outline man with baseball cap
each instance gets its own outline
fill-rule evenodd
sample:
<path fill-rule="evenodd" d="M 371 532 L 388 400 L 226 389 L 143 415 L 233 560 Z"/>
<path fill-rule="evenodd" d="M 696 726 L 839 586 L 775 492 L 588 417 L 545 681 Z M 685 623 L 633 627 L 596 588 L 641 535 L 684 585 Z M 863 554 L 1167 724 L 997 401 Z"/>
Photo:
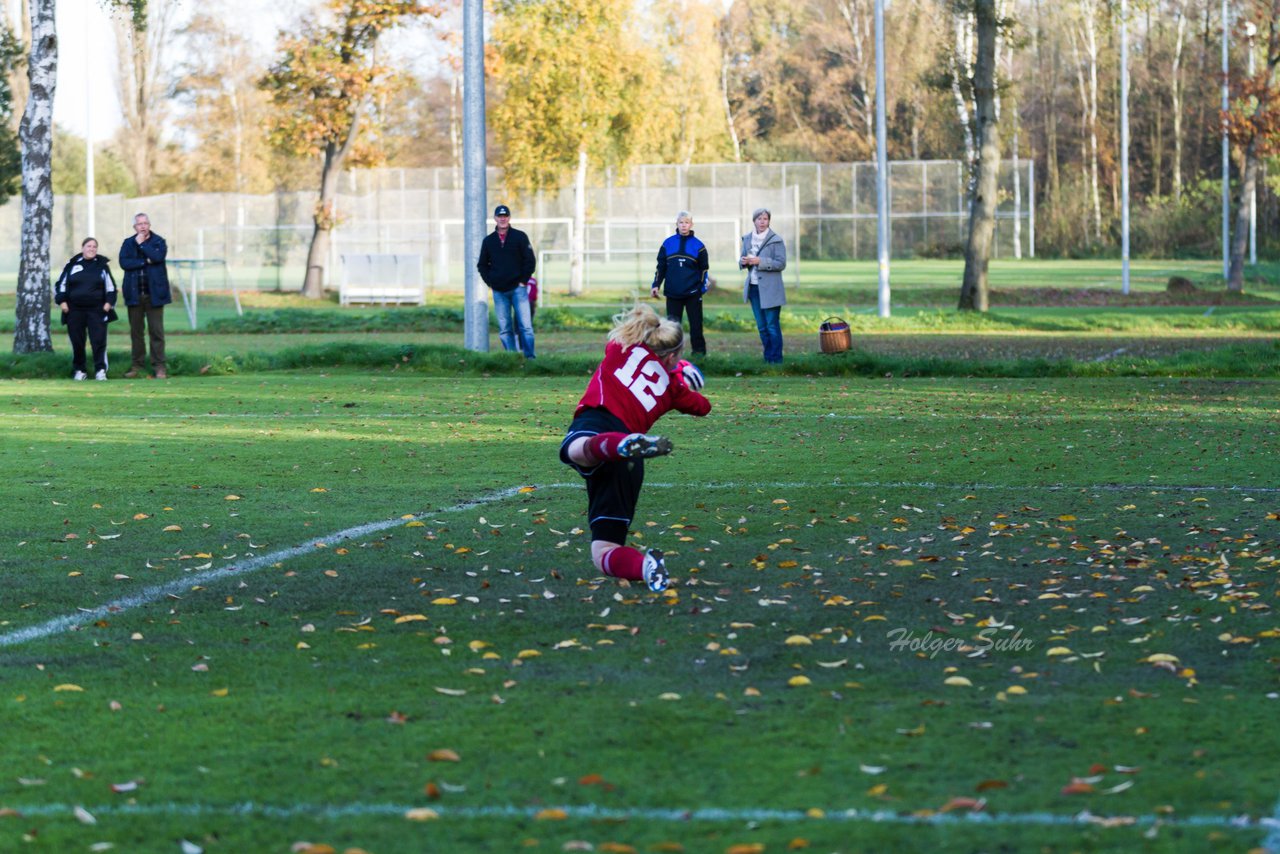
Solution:
<path fill-rule="evenodd" d="M 527 234 L 510 226 L 510 210 L 504 203 L 494 209 L 495 230 L 484 238 L 477 263 L 477 268 L 483 280 L 492 290 L 494 307 L 498 323 L 500 340 L 504 349 L 510 351 L 516 349 L 516 335 L 518 331 L 521 351 L 527 360 L 535 358 L 533 329 L 529 298 L 528 283 L 536 269 L 536 259 Z"/>

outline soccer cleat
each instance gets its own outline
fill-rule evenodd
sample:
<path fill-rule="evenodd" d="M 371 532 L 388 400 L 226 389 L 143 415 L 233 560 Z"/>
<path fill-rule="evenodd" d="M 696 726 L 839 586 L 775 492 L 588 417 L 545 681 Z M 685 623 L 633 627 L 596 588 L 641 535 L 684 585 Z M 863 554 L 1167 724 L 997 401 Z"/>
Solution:
<path fill-rule="evenodd" d="M 643 562 L 643 579 L 651 592 L 661 592 L 667 589 L 669 582 L 669 577 L 666 571 L 662 551 L 655 549 L 648 549 L 645 554 Z"/>
<path fill-rule="evenodd" d="M 86 380 L 88 375 L 84 371 L 76 370 L 73 375 L 73 381 L 82 381 Z"/>
<path fill-rule="evenodd" d="M 618 454 L 623 458 L 645 458 L 665 455 L 671 453 L 673 449 L 672 442 L 667 437 L 649 435 L 640 433 L 633 433 L 624 438 L 618 447 Z"/>
<path fill-rule="evenodd" d="M 94 379 L 97 381 L 105 381 L 108 379 L 107 374 L 105 370 L 98 370 L 95 374 Z"/>

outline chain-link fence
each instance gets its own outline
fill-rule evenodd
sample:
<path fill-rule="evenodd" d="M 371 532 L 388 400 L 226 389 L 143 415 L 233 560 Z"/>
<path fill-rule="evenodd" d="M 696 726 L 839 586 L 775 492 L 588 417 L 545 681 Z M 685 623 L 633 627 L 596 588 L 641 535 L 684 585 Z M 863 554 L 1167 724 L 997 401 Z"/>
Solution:
<path fill-rule="evenodd" d="M 586 288 L 648 285 L 659 241 L 672 232 L 677 211 L 693 211 L 696 233 L 709 246 L 713 274 L 735 276 L 740 235 L 748 231 L 751 210 L 763 206 L 773 210 L 773 227 L 786 239 L 797 285 L 803 283 L 803 261 L 876 258 L 876 176 L 874 163 L 771 163 L 749 164 L 645 165 L 607 176 L 588 189 L 583 271 Z M 289 291 L 300 287 L 312 232 L 313 193 L 244 194 L 186 193 L 127 199 L 116 194 L 95 197 L 94 218 L 102 252 L 114 259 L 121 241 L 132 235 L 132 216 L 146 211 L 156 231 L 168 240 L 170 256 L 205 267 L 204 287 Z M 326 272 L 331 287 L 340 282 L 342 254 L 420 254 L 428 289 L 461 290 L 464 272 L 462 228 L 463 194 L 461 169 L 366 169 L 345 174 L 337 201 L 338 219 Z M 893 258 L 952 256 L 962 248 L 968 221 L 964 165 L 956 161 L 891 162 L 888 174 Z M 540 256 L 544 291 L 562 287 L 568 280 L 574 206 L 572 187 L 513 200 L 501 195 L 501 171 L 488 170 L 489 198 L 513 203 L 513 225 L 527 231 Z M 1001 167 L 995 253 L 1003 257 L 1034 255 L 1034 170 L 1030 160 Z M 87 201 L 84 195 L 56 196 L 52 248 L 54 274 L 87 236 Z M 0 208 L 0 289 L 12 290 L 17 277 L 22 205 L 15 198 Z"/>

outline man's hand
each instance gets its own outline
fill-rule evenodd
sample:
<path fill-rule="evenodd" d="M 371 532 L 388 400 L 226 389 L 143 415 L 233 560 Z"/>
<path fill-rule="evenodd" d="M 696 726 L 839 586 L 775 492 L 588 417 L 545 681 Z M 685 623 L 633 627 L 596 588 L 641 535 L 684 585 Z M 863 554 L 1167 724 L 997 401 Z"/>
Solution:
<path fill-rule="evenodd" d="M 651 297 L 655 299 L 659 297 L 659 287 L 655 286 L 651 288 Z"/>
<path fill-rule="evenodd" d="M 64 302 L 60 303 L 60 309 L 65 312 L 69 311 L 69 307 L 68 303 L 64 301 Z"/>

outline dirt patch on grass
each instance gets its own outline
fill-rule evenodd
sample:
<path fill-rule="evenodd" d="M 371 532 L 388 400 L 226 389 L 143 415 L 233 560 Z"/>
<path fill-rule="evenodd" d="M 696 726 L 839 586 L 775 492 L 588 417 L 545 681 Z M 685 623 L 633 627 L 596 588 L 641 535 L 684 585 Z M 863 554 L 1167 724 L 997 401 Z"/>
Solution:
<path fill-rule="evenodd" d="M 1177 292 L 1161 291 L 1145 291 L 1123 294 L 1115 289 L 1089 288 L 1060 288 L 1044 287 L 990 291 L 990 302 L 992 306 L 1107 307 L 1112 306 L 1217 306 L 1240 305 L 1277 305 L 1275 300 L 1255 294 L 1230 292 L 1220 289 Z"/>

